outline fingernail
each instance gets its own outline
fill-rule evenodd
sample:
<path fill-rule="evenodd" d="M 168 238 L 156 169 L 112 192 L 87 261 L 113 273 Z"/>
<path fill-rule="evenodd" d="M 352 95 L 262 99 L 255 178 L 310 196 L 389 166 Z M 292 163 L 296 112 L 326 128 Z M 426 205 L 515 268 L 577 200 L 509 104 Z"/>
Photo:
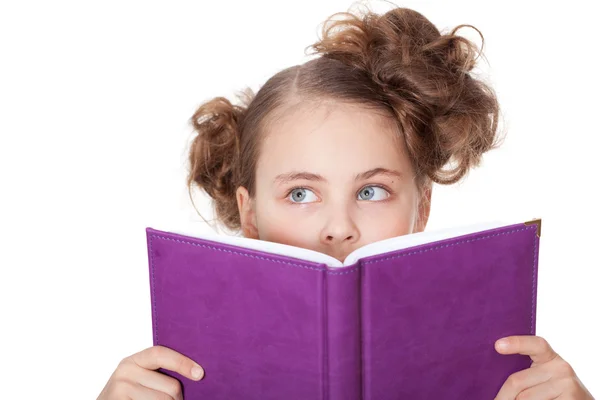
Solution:
<path fill-rule="evenodd" d="M 497 348 L 500 350 L 507 350 L 509 346 L 508 340 L 502 339 L 498 341 L 497 342 Z"/>
<path fill-rule="evenodd" d="M 198 379 L 202 378 L 204 374 L 204 370 L 200 366 L 196 364 L 197 365 L 193 367 L 191 372 L 192 376 L 194 379 Z"/>

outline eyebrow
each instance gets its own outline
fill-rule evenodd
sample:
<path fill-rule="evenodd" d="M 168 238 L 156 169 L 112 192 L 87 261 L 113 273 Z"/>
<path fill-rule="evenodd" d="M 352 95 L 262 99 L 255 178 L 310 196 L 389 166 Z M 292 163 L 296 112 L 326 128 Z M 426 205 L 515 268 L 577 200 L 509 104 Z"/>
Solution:
<path fill-rule="evenodd" d="M 283 184 L 298 180 L 304 180 L 320 182 L 326 182 L 327 180 L 321 175 L 304 171 L 300 172 L 293 171 L 293 172 L 281 174 L 277 175 L 274 181 L 279 184 Z M 405 176 L 401 172 L 379 167 L 378 168 L 374 168 L 356 175 L 355 180 L 365 180 L 377 175 L 384 175 L 401 179 Z"/>

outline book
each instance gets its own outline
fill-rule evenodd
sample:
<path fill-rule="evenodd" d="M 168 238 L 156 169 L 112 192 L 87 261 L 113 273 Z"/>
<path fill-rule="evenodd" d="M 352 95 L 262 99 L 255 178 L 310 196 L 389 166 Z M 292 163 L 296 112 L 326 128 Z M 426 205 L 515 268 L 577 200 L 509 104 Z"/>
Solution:
<path fill-rule="evenodd" d="M 493 346 L 498 338 L 514 335 L 535 335 L 538 263 L 541 220 L 514 223 L 493 222 L 435 231 L 428 231 L 401 236 L 369 244 L 353 252 L 342 262 L 330 256 L 306 249 L 248 238 L 211 234 L 195 234 L 189 230 L 146 228 L 152 315 L 153 344 L 171 348 L 198 362 L 205 370 L 204 380 L 193 381 L 172 371 L 159 369 L 162 373 L 180 380 L 185 399 L 262 399 L 378 400 L 395 399 L 493 399 L 509 375 L 531 366 L 531 359 L 524 355 L 500 355 Z"/>

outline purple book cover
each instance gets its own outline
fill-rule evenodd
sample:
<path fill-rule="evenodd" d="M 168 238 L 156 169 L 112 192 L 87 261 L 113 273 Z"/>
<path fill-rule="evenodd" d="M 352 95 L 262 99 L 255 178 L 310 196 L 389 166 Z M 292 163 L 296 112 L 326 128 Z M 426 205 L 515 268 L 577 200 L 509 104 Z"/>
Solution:
<path fill-rule="evenodd" d="M 324 400 L 447 399 L 493 399 L 508 376 L 531 365 L 530 357 L 521 355 L 499 355 L 494 348 L 494 341 L 506 335 L 535 335 L 538 260 L 541 222 L 504 225 L 361 257 L 347 265 L 333 265 L 183 234 L 146 228 L 152 313 L 153 343 L 171 348 L 197 361 L 205 370 L 204 380 L 194 381 L 168 370 L 158 370 L 180 380 L 185 399 L 319 399 Z"/>

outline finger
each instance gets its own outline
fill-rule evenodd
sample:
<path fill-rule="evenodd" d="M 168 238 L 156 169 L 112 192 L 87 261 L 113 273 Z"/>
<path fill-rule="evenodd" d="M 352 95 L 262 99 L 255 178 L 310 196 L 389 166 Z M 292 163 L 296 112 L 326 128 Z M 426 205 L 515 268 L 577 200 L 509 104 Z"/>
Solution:
<path fill-rule="evenodd" d="M 142 368 L 150 370 L 155 370 L 161 368 L 176 372 L 183 376 L 193 380 L 198 380 L 202 379 L 204 375 L 204 371 L 202 367 L 189 358 L 173 350 L 163 346 L 153 346 L 131 356 L 132 361 Z M 193 367 L 198 368 L 198 375 L 194 375 Z"/>
<path fill-rule="evenodd" d="M 531 399 L 550 400 L 557 399 L 561 394 L 561 390 L 557 386 L 554 380 L 551 380 L 527 389 L 519 393 L 519 398 L 527 399 Z"/>
<path fill-rule="evenodd" d="M 552 360 L 558 356 L 550 346 L 546 340 L 538 336 L 527 335 L 523 336 L 511 336 L 500 339 L 496 343 L 496 350 L 502 354 L 521 354 L 530 356 L 532 360 L 535 364 L 542 364 Z"/>
<path fill-rule="evenodd" d="M 176 400 L 167 394 L 151 389 L 135 383 L 132 383 L 131 386 L 127 392 L 128 398 L 135 400 L 154 400 L 158 399 L 165 400 Z"/>
<path fill-rule="evenodd" d="M 530 368 L 514 373 L 508 377 L 499 391 L 495 399 L 496 400 L 514 400 L 519 393 L 527 389 L 544 383 L 548 381 L 552 378 L 552 374 L 545 368 L 540 367 L 538 368 Z M 536 399 L 538 397 L 532 397 Z"/>
<path fill-rule="evenodd" d="M 137 374 L 135 381 L 144 387 L 167 394 L 175 400 L 183 400 L 180 382 L 175 378 L 153 371 L 142 368 L 138 368 Z"/>

